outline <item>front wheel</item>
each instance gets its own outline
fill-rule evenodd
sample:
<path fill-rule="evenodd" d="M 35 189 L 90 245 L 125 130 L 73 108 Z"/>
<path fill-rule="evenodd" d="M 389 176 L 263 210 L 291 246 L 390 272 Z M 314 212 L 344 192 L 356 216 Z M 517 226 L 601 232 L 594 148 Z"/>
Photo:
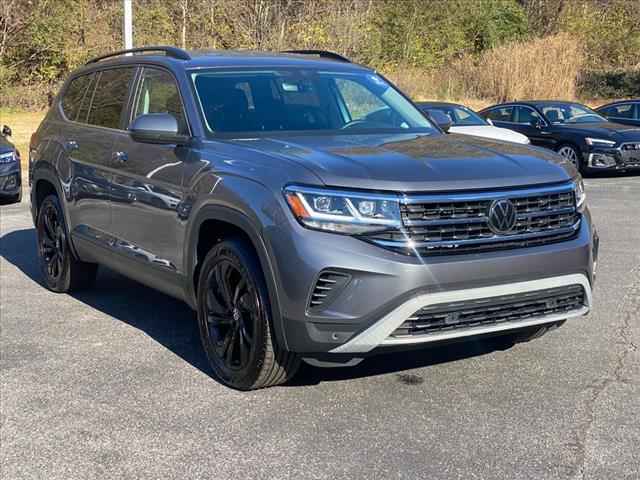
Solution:
<path fill-rule="evenodd" d="M 202 343 L 215 376 L 225 385 L 241 390 L 251 390 L 281 384 L 293 376 L 299 367 L 299 358 L 294 353 L 285 351 L 275 344 L 269 300 L 260 265 L 252 248 L 239 238 L 220 242 L 207 255 L 202 265 L 198 286 L 198 321 Z"/>
<path fill-rule="evenodd" d="M 557 149 L 557 153 L 564 157 L 568 161 L 573 164 L 578 171 L 582 171 L 583 167 L 582 156 L 578 149 L 572 145 L 566 144 L 561 146 Z"/>

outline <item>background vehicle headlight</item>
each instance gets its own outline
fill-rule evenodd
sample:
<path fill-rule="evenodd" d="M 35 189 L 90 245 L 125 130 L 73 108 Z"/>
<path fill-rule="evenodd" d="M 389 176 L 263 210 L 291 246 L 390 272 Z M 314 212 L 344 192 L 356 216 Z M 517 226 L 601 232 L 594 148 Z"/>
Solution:
<path fill-rule="evenodd" d="M 586 194 L 583 179 L 581 178 L 576 181 L 574 189 L 575 198 L 576 202 L 576 206 L 578 210 L 583 210 L 585 206 L 586 198 Z"/>
<path fill-rule="evenodd" d="M 10 152 L 0 153 L 0 164 L 4 164 L 9 163 L 16 161 L 17 156 L 16 158 L 15 152 L 11 151 Z"/>
<path fill-rule="evenodd" d="M 391 227 L 401 227 L 401 221 L 399 207 L 399 197 L 392 195 L 382 195 L 291 186 L 285 189 L 285 197 L 294 215 L 304 226 L 308 228 L 345 234 L 358 234 L 375 231 L 384 230 Z"/>
<path fill-rule="evenodd" d="M 615 146 L 616 142 L 611 140 L 595 138 L 587 137 L 586 136 L 585 141 L 589 146 L 611 147 Z"/>

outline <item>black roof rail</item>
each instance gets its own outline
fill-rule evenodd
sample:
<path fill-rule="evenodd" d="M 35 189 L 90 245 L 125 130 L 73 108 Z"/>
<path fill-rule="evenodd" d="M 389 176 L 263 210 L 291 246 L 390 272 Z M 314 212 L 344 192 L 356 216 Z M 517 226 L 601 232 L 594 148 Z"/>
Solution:
<path fill-rule="evenodd" d="M 311 49 L 305 49 L 301 50 L 286 50 L 279 53 L 310 55 L 316 55 L 325 58 L 334 60 L 348 63 L 352 63 L 349 59 L 339 54 L 330 51 Z"/>
<path fill-rule="evenodd" d="M 176 47 L 166 46 L 152 46 L 148 47 L 141 47 L 118 51 L 93 58 L 85 64 L 90 64 L 95 63 L 108 58 L 129 54 L 149 52 L 164 52 L 166 56 L 182 60 L 190 60 L 191 56 L 186 51 Z"/>

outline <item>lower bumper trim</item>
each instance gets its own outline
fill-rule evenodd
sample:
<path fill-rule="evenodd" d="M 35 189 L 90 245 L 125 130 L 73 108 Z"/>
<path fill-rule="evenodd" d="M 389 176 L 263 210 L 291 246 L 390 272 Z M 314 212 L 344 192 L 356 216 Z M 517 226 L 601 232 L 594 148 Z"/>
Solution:
<path fill-rule="evenodd" d="M 592 302 L 592 294 L 590 282 L 584 274 L 571 274 L 543 279 L 477 288 L 422 294 L 409 300 L 392 311 L 373 325 L 344 344 L 331 350 L 331 353 L 363 353 L 368 352 L 379 346 L 391 346 L 427 343 L 505 331 L 549 323 L 585 315 L 589 312 Z M 583 286 L 585 294 L 585 305 L 581 308 L 567 312 L 494 324 L 430 333 L 424 335 L 409 337 L 390 337 L 391 333 L 416 311 L 427 306 L 436 304 L 509 295 L 578 284 Z"/>

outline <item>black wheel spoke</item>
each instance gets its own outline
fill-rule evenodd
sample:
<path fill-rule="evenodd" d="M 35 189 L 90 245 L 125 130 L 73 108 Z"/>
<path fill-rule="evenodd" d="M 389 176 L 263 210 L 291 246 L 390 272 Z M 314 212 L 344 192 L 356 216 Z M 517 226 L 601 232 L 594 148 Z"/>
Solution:
<path fill-rule="evenodd" d="M 225 263 L 220 264 L 216 265 L 214 272 L 216 287 L 216 291 L 220 294 L 220 298 L 222 301 L 222 306 L 229 312 L 232 308 L 231 295 L 230 297 L 227 284 L 228 279 L 226 277 L 228 270 L 229 270 Z"/>
<path fill-rule="evenodd" d="M 257 292 L 247 271 L 232 259 L 222 257 L 210 267 L 207 283 L 207 289 L 203 303 L 203 311 L 206 321 L 206 330 L 213 353 L 216 358 L 215 362 L 226 371 L 236 371 L 244 369 L 250 364 L 254 347 L 254 340 L 256 329 L 255 322 L 261 318 L 260 310 L 261 306 Z"/>
<path fill-rule="evenodd" d="M 233 355 L 235 348 L 235 342 L 237 333 L 237 329 L 233 328 L 230 332 L 225 342 L 227 345 L 225 352 L 224 350 L 224 355 L 225 361 L 228 366 L 233 366 Z M 228 339 L 228 344 L 227 342 Z"/>
<path fill-rule="evenodd" d="M 238 301 L 240 297 L 240 295 L 243 291 L 245 288 L 246 284 L 246 280 L 243 276 L 236 286 L 233 296 L 233 303 L 234 305 L 238 305 Z"/>
<path fill-rule="evenodd" d="M 245 365 L 249 359 L 249 355 L 251 344 L 247 340 L 244 333 L 244 328 L 242 327 L 239 331 L 239 339 L 238 339 L 240 355 L 240 361 L 241 365 Z"/>

